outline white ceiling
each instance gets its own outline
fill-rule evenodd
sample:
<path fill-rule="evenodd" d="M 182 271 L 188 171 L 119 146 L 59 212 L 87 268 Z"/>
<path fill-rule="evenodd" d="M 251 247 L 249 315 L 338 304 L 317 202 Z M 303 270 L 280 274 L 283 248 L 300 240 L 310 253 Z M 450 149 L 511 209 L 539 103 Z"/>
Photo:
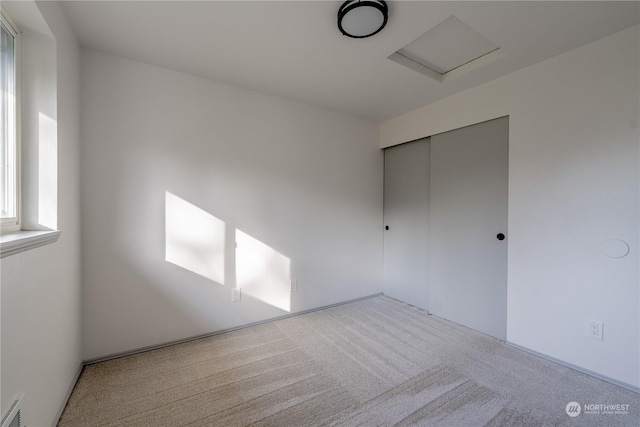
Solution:
<path fill-rule="evenodd" d="M 83 46 L 202 77 L 374 120 L 387 119 L 638 24 L 640 15 L 639 2 L 603 2 L 551 1 L 527 2 L 389 1 L 389 20 L 384 31 L 368 39 L 351 39 L 340 34 L 336 24 L 336 15 L 341 2 L 327 1 L 195 1 L 129 1 L 125 2 L 76 1 L 64 4 L 71 22 Z M 486 66 L 449 81 L 438 82 L 386 58 L 453 14 L 502 49 L 507 55 Z"/>

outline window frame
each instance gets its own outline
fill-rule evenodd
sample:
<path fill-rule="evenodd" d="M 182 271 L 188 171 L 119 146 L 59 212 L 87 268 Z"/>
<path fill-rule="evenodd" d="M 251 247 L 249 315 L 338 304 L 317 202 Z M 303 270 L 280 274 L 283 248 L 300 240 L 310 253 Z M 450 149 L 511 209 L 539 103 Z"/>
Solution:
<path fill-rule="evenodd" d="M 14 38 L 13 82 L 15 87 L 15 116 L 13 121 L 15 138 L 13 142 L 13 146 L 14 190 L 15 216 L 4 218 L 0 218 L 1 222 L 0 231 L 4 234 L 21 230 L 22 197 L 21 184 L 21 122 L 20 118 L 21 106 L 21 34 L 17 26 L 4 7 L 0 4 L 0 16 L 3 25 Z M 0 147 L 1 150 L 6 148 Z"/>
<path fill-rule="evenodd" d="M 34 197 L 39 200 L 41 194 L 38 182 L 34 184 L 30 174 L 35 166 L 30 164 L 33 154 L 27 157 L 27 150 L 39 150 L 39 141 L 32 138 L 26 139 L 31 133 L 24 128 L 25 124 L 32 129 L 34 125 L 32 114 L 40 102 L 50 102 L 55 99 L 53 106 L 57 104 L 57 70 L 55 64 L 44 64 L 45 70 L 26 70 L 25 60 L 31 61 L 29 67 L 39 67 L 39 55 L 53 55 L 50 59 L 57 61 L 57 50 L 54 37 L 42 16 L 34 0 L 27 0 L 15 2 L 4 2 L 0 1 L 0 9 L 3 24 L 15 34 L 14 70 L 15 74 L 14 79 L 16 87 L 16 151 L 15 155 L 16 193 L 16 219 L 11 219 L 8 225 L 0 227 L 0 258 L 13 255 L 57 242 L 61 234 L 60 230 L 52 229 L 40 224 L 40 218 L 31 218 L 38 215 L 39 204 L 35 209 L 30 202 Z M 51 86 L 33 94 L 25 92 L 25 85 L 38 76 L 44 78 Z M 20 30 L 23 25 L 34 37 L 28 36 Z M 33 45 L 24 45 L 28 37 Z M 13 11 L 16 19 L 11 17 Z M 57 180 L 57 163 L 55 172 Z M 57 216 L 57 199 L 55 207 Z"/>

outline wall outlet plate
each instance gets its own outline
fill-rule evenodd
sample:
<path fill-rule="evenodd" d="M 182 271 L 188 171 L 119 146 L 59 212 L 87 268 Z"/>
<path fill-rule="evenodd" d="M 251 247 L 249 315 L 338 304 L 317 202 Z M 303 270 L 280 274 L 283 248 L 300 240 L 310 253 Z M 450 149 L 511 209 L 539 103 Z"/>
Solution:
<path fill-rule="evenodd" d="M 292 279 L 291 282 L 291 292 L 297 292 L 298 288 L 298 280 L 296 279 Z"/>
<path fill-rule="evenodd" d="M 237 302 L 241 301 L 241 288 L 233 288 L 232 291 L 232 302 Z"/>
<path fill-rule="evenodd" d="M 603 340 L 603 322 L 595 320 L 587 320 L 587 324 L 586 335 L 599 340 Z"/>

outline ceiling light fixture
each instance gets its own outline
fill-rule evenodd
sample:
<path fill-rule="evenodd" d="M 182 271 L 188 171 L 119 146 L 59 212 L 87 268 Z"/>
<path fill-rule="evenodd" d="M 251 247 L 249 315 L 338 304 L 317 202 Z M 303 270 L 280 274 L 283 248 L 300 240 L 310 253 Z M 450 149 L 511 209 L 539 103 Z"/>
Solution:
<path fill-rule="evenodd" d="M 342 34 L 354 38 L 365 38 L 374 35 L 383 29 L 387 22 L 388 16 L 388 7 L 385 1 L 367 0 L 350 0 L 343 3 L 338 12 L 338 27 Z"/>

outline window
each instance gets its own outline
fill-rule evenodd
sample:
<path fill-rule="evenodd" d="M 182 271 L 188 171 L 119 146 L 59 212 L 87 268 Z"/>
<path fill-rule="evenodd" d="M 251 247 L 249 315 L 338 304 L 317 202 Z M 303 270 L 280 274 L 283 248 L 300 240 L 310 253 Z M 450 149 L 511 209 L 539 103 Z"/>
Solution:
<path fill-rule="evenodd" d="M 60 234 L 57 225 L 57 85 L 56 65 L 57 55 L 55 39 L 34 1 L 4 2 L 0 1 L 0 35 L 1 39 L 0 62 L 0 211 L 2 224 L 0 235 L 0 258 L 12 255 L 56 242 Z M 19 28 L 29 28 L 28 32 L 21 33 Z M 12 20 L 8 13 L 19 19 Z"/>
<path fill-rule="evenodd" d="M 18 147 L 19 141 L 18 111 L 17 58 L 18 45 L 17 40 L 18 34 L 7 15 L 2 10 L 2 19 L 0 23 L 1 35 L 0 68 L 1 101 L 0 106 L 0 136 L 1 140 L 0 157 L 0 208 L 2 223 L 2 231 L 18 230 L 20 226 L 19 203 Z"/>

